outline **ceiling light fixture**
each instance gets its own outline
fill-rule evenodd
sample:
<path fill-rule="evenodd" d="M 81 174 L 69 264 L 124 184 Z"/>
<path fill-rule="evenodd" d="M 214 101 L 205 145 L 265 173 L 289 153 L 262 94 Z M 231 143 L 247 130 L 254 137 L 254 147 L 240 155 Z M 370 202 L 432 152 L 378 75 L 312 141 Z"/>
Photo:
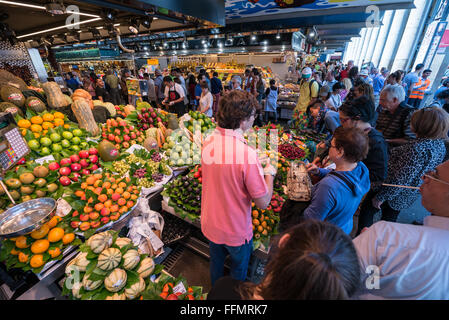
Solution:
<path fill-rule="evenodd" d="M 278 32 L 276 36 L 276 39 L 280 39 L 281 37 L 280 32 Z"/>
<path fill-rule="evenodd" d="M 252 35 L 251 38 L 252 41 L 255 41 L 256 40 L 256 36 L 254 35 Z"/>
<path fill-rule="evenodd" d="M 46 7 L 44 6 L 32 5 L 32 4 L 17 2 L 0 0 L 0 3 L 5 4 L 11 5 L 18 6 L 26 7 L 35 9 L 46 10 Z M 68 14 L 74 14 L 91 17 L 98 18 L 100 17 L 97 15 L 89 14 L 87 13 L 66 11 L 63 13 Z"/>
<path fill-rule="evenodd" d="M 17 38 L 19 39 L 28 37 L 44 33 L 62 29 L 74 27 L 78 25 L 89 23 L 96 21 L 101 20 L 101 18 L 93 18 L 95 19 L 91 19 L 84 21 L 78 22 L 71 24 L 61 26 L 53 28 L 43 30 L 28 34 L 19 36 Z"/>
<path fill-rule="evenodd" d="M 113 10 L 107 9 L 100 11 L 100 17 L 107 22 L 111 22 L 113 23 L 116 19 L 116 15 L 117 15 L 115 11 Z"/>
<path fill-rule="evenodd" d="M 152 20 L 153 22 L 153 17 L 146 17 L 141 20 L 141 25 L 146 28 L 149 29 L 151 28 Z"/>

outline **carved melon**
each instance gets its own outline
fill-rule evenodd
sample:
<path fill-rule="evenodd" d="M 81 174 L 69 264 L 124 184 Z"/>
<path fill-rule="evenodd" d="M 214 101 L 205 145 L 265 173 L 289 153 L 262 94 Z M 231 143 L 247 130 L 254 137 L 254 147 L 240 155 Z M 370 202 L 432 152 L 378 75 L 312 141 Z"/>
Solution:
<path fill-rule="evenodd" d="M 127 274 L 123 269 L 117 268 L 116 268 L 105 278 L 104 283 L 106 289 L 111 292 L 117 292 L 121 290 L 126 284 L 127 280 Z"/>
<path fill-rule="evenodd" d="M 120 250 L 115 248 L 108 248 L 101 252 L 101 253 L 98 258 L 98 260 L 97 267 L 105 271 L 111 270 L 115 268 L 120 264 L 122 257 Z"/>
<path fill-rule="evenodd" d="M 76 260 L 75 265 L 78 267 L 79 271 L 84 272 L 86 271 L 86 269 L 90 262 L 86 257 L 88 253 L 86 252 L 81 252 L 76 258 Z"/>
<path fill-rule="evenodd" d="M 97 254 L 110 247 L 112 243 L 112 237 L 110 233 L 104 233 L 104 232 L 95 235 L 88 239 L 87 243 L 90 247 L 93 252 Z"/>
<path fill-rule="evenodd" d="M 131 243 L 131 239 L 127 238 L 125 238 L 119 237 L 121 238 L 117 238 L 115 244 L 121 248 L 124 246 L 125 246 Z"/>
<path fill-rule="evenodd" d="M 153 259 L 149 257 L 147 257 L 142 260 L 140 265 L 137 271 L 142 278 L 145 278 L 149 276 L 153 271 L 155 266 L 154 263 Z"/>
<path fill-rule="evenodd" d="M 135 268 L 140 261 L 140 256 L 137 250 L 131 249 L 133 250 L 128 250 L 123 256 L 124 262 L 123 267 L 127 270 L 131 270 Z"/>
<path fill-rule="evenodd" d="M 126 296 L 123 292 L 122 294 L 114 293 L 113 295 L 106 297 L 106 300 L 126 300 Z"/>
<path fill-rule="evenodd" d="M 145 289 L 145 282 L 143 278 L 141 277 L 139 277 L 139 282 L 135 283 L 128 288 L 126 288 L 124 293 L 128 299 L 132 300 L 139 296 Z"/>

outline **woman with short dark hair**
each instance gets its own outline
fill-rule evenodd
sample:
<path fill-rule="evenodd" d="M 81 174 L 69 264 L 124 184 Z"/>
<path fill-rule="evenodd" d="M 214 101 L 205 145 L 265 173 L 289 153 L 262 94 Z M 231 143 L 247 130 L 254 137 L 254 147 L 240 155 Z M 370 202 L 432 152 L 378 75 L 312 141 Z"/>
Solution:
<path fill-rule="evenodd" d="M 349 299 L 358 291 L 362 273 L 356 250 L 350 237 L 339 228 L 329 223 L 315 220 L 308 220 L 286 231 L 280 238 L 277 251 L 266 266 L 264 279 L 258 285 L 247 282 L 237 281 L 229 277 L 224 277 L 219 280 L 208 294 L 208 300 L 343 300 Z"/>

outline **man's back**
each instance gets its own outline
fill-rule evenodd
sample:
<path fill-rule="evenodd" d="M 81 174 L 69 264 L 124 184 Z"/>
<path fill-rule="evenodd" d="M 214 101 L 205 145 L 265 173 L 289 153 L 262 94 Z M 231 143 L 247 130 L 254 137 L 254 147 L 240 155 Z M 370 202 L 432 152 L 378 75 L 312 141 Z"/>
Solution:
<path fill-rule="evenodd" d="M 119 81 L 118 77 L 112 74 L 106 76 L 105 81 L 108 85 L 109 87 L 113 89 L 118 88 L 118 85 Z"/>
<path fill-rule="evenodd" d="M 353 241 L 360 258 L 362 270 L 368 270 L 362 282 L 363 288 L 360 293 L 360 299 L 372 299 L 378 297 L 389 299 L 449 299 L 449 248 L 447 244 L 449 240 L 449 218 L 430 216 L 424 220 L 424 226 L 419 226 L 381 221 L 372 226 Z M 371 285 L 376 288 L 376 278 L 372 275 L 373 269 L 379 271 L 378 289 L 366 288 Z"/>

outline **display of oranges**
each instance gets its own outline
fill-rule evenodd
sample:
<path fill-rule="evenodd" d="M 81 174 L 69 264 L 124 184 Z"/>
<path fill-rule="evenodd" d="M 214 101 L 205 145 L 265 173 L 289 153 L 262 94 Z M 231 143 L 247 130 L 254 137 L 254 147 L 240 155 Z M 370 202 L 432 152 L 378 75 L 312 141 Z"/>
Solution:
<path fill-rule="evenodd" d="M 26 136 L 27 130 L 31 130 L 36 138 L 40 137 L 40 133 L 44 131 L 44 130 L 48 130 L 62 125 L 65 129 L 70 127 L 64 123 L 65 116 L 60 112 L 56 112 L 54 113 L 45 113 L 41 116 L 34 116 L 29 119 L 20 119 L 17 124 L 20 129 L 23 136 Z"/>

